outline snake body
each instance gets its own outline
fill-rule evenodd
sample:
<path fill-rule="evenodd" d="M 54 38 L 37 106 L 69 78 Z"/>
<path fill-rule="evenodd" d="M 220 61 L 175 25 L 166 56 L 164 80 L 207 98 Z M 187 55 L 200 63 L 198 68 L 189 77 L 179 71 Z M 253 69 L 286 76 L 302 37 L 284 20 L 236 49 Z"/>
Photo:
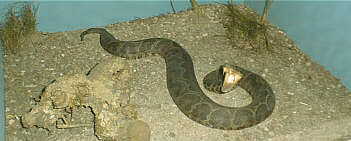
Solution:
<path fill-rule="evenodd" d="M 158 54 L 163 57 L 166 63 L 167 81 L 167 88 L 173 100 L 179 109 L 189 118 L 203 125 L 213 128 L 228 130 L 237 130 L 253 126 L 265 120 L 273 112 L 275 104 L 275 96 L 269 84 L 260 76 L 237 66 L 230 66 L 235 70 L 243 74 L 243 78 L 239 81 L 237 85 L 246 90 L 252 98 L 252 102 L 248 105 L 243 107 L 228 107 L 216 103 L 204 94 L 199 85 L 195 76 L 193 63 L 190 54 L 177 43 L 171 40 L 163 38 L 155 38 L 133 41 L 122 41 L 117 39 L 111 34 L 103 28 L 91 28 L 81 33 L 81 40 L 84 40 L 84 36 L 88 34 L 95 33 L 100 34 L 100 44 L 104 50 L 113 55 L 129 59 L 141 58 L 153 54 Z M 209 89 L 218 90 L 221 76 L 219 72 L 221 69 L 217 69 L 206 76 L 204 80 L 205 87 Z"/>

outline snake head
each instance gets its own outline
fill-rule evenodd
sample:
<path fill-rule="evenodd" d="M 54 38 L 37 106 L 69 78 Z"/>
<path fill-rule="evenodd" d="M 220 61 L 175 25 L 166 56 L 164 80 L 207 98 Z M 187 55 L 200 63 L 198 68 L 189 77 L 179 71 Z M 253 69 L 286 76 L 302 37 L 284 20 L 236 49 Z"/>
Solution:
<path fill-rule="evenodd" d="M 85 40 L 84 39 L 84 37 L 87 33 L 87 31 L 85 31 L 80 34 L 81 41 Z"/>
<path fill-rule="evenodd" d="M 105 29 L 101 28 L 90 28 L 86 30 L 80 34 L 81 41 L 82 41 L 84 40 L 84 36 L 91 33 L 99 33 L 99 34 L 103 32 L 103 31 L 107 31 Z"/>

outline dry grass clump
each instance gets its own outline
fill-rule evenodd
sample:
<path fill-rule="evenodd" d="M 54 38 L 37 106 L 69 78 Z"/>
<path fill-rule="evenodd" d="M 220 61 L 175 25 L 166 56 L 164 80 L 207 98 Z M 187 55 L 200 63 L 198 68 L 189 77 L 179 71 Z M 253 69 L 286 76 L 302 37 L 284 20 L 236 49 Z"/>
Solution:
<path fill-rule="evenodd" d="M 15 3 L 14 5 L 8 7 L 7 13 L 6 13 L 4 17 L 4 21 L 1 22 L 0 29 L 0 38 L 2 45 L 4 51 L 7 51 L 11 53 L 16 54 L 19 47 L 21 47 L 21 43 L 24 41 L 23 39 L 35 31 L 36 31 L 36 26 L 37 24 L 36 19 L 36 15 L 38 8 L 38 6 L 33 6 L 33 4 L 28 2 L 23 2 L 19 3 Z"/>
<path fill-rule="evenodd" d="M 235 5 L 230 1 L 226 4 L 227 10 L 227 15 L 229 18 L 228 22 L 226 22 L 224 26 L 226 27 L 227 31 L 227 37 L 235 43 L 235 39 L 240 38 L 244 38 L 250 44 L 251 48 L 256 49 L 269 49 L 269 46 L 267 42 L 266 36 L 267 26 L 258 18 L 258 14 L 257 13 L 253 13 L 243 12 L 240 10 L 239 5 Z M 263 39 L 265 43 L 266 41 L 265 45 L 262 46 L 262 42 L 258 43 L 258 41 Z"/>

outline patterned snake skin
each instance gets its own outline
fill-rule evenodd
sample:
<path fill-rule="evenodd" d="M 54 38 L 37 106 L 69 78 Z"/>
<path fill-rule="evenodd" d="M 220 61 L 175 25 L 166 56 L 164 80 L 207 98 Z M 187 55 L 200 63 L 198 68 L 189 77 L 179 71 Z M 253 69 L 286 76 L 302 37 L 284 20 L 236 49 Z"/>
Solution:
<path fill-rule="evenodd" d="M 263 78 L 256 74 L 236 66 L 231 66 L 234 70 L 243 74 L 243 78 L 239 80 L 237 85 L 246 90 L 252 96 L 252 101 L 249 105 L 242 107 L 229 107 L 220 105 L 216 103 L 204 94 L 199 85 L 195 76 L 193 64 L 191 57 L 179 44 L 171 40 L 162 38 L 153 38 L 135 41 L 121 41 L 115 38 L 103 28 L 91 28 L 83 32 L 80 35 L 82 42 L 85 35 L 92 33 L 96 33 L 100 34 L 100 43 L 103 49 L 113 55 L 129 59 L 141 58 L 151 54 L 158 54 L 164 58 L 166 63 L 167 81 L 168 90 L 173 100 L 180 110 L 189 118 L 203 125 L 213 128 L 228 130 L 237 130 L 253 126 L 265 120 L 272 113 L 275 106 L 275 97 L 270 86 Z M 220 68 L 207 75 L 204 79 L 204 84 L 206 88 L 216 91 L 220 88 L 221 78 Z"/>

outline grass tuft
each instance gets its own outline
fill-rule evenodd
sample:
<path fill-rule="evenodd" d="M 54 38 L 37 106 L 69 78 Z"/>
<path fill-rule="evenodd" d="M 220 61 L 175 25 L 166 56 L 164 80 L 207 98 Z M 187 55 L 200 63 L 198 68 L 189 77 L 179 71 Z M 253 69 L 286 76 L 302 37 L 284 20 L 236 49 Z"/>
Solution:
<path fill-rule="evenodd" d="M 37 24 L 36 19 L 36 15 L 38 8 L 38 6 L 33 6 L 33 4 L 28 2 L 22 2 L 20 3 L 15 3 L 15 5 L 11 6 L 9 6 L 7 11 L 4 17 L 4 21 L 0 23 L 0 39 L 2 44 L 3 50 L 4 51 L 9 52 L 13 54 L 16 54 L 18 49 L 21 47 L 21 43 L 23 43 L 25 37 L 29 36 L 32 33 L 36 31 L 36 26 Z"/>
<path fill-rule="evenodd" d="M 251 13 L 241 12 L 239 6 L 232 3 L 232 1 L 228 1 L 228 2 L 229 3 L 225 4 L 228 10 L 227 15 L 229 17 L 229 21 L 223 25 L 227 28 L 227 38 L 228 38 L 233 41 L 233 45 L 234 45 L 237 38 L 243 38 L 247 41 L 248 41 L 252 49 L 262 49 L 264 48 L 267 49 L 269 48 L 268 43 L 266 39 L 264 39 L 266 43 L 263 47 L 261 43 L 257 43 L 263 38 L 261 37 L 266 37 L 267 26 L 256 17 L 258 17 L 256 13 Z"/>

